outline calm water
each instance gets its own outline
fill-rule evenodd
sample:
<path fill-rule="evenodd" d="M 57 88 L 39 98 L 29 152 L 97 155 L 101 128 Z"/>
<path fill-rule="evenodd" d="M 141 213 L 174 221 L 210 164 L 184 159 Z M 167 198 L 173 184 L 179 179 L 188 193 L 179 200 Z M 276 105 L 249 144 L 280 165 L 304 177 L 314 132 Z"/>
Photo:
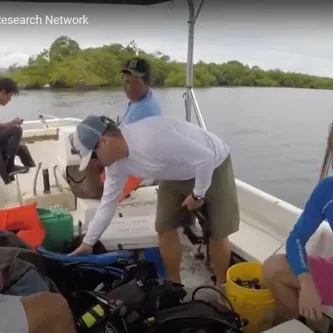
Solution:
<path fill-rule="evenodd" d="M 327 91 L 273 88 L 211 88 L 195 90 L 208 129 L 216 133 L 228 143 L 231 148 L 235 172 L 238 178 L 274 195 L 301 207 L 318 179 L 319 172 L 325 148 L 328 126 L 333 117 L 333 91 Z M 126 101 L 122 92 L 99 91 L 74 93 L 70 92 L 25 92 L 13 99 L 12 103 L 2 110 L 2 120 L 8 120 L 17 116 L 29 120 L 36 119 L 39 114 L 43 113 L 61 117 L 66 117 L 70 116 L 81 117 L 90 113 L 114 116 L 122 111 L 123 106 Z M 156 89 L 155 91 L 164 108 L 166 114 L 184 118 L 183 89 Z"/>

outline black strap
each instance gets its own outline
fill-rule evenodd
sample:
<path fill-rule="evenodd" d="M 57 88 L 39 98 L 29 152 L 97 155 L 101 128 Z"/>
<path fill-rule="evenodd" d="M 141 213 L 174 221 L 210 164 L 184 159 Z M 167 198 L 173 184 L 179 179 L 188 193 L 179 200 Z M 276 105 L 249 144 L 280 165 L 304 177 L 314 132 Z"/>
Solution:
<path fill-rule="evenodd" d="M 188 238 L 193 245 L 207 245 L 209 244 L 210 234 L 209 226 L 206 212 L 206 207 L 202 207 L 202 208 L 198 210 L 193 212 L 194 216 L 197 218 L 202 231 L 202 236 L 199 236 L 194 233 L 191 227 L 192 223 L 192 221 L 187 221 L 188 216 L 184 221 L 183 226 L 183 232 Z"/>
<path fill-rule="evenodd" d="M 198 210 L 194 212 L 198 220 L 200 226 L 202 230 L 203 236 L 203 244 L 208 245 L 209 243 L 210 233 L 208 221 L 206 217 L 201 210 Z"/>
<path fill-rule="evenodd" d="M 192 245 L 204 244 L 204 238 L 195 234 L 191 228 L 190 226 L 184 226 L 183 228 L 183 232 L 187 237 L 188 238 Z"/>

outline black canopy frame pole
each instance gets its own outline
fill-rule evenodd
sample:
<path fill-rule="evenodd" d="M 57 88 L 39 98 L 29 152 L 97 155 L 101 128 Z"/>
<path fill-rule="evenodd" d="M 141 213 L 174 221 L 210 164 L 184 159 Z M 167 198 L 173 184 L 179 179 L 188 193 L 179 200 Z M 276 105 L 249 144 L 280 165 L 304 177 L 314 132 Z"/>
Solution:
<path fill-rule="evenodd" d="M 206 0 L 201 0 L 197 10 L 195 8 L 194 0 L 187 0 L 189 12 L 188 29 L 188 46 L 187 55 L 186 78 L 186 85 L 185 100 L 186 120 L 190 122 L 191 120 L 192 107 L 193 107 L 199 126 L 206 129 L 205 123 L 202 116 L 193 88 L 193 79 L 194 57 L 194 32 L 195 24 L 205 1 Z"/>

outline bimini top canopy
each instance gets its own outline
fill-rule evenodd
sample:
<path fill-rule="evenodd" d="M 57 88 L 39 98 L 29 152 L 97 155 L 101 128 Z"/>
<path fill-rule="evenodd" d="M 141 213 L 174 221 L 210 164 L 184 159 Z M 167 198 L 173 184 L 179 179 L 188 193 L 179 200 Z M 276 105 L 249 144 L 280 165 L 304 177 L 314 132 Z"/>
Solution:
<path fill-rule="evenodd" d="M 70 1 L 62 0 L 57 0 L 59 1 L 51 0 L 52 1 L 46 0 L 20 0 L 20 2 L 24 2 L 45 3 L 81 3 L 102 4 L 108 4 L 129 5 L 153 5 L 166 2 L 170 2 L 173 0 L 68 0 Z"/>

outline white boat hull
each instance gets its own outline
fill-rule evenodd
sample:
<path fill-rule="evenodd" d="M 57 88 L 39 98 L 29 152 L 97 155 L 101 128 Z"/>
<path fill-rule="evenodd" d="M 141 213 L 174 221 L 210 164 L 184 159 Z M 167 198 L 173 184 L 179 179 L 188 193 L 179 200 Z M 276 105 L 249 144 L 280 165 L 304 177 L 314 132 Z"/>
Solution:
<path fill-rule="evenodd" d="M 47 120 L 48 129 L 39 121 L 24 122 L 24 140 L 27 144 L 36 163 L 42 163 L 43 167 L 53 168 L 54 164 L 59 166 L 57 179 L 61 186 L 61 190 L 53 186 L 50 194 L 46 199 L 43 193 L 43 185 L 40 178 L 37 183 L 37 196 L 33 192 L 33 180 L 36 168 L 31 169 L 29 173 L 17 175 L 17 181 L 9 185 L 0 184 L 0 208 L 14 207 L 30 200 L 35 200 L 39 204 L 52 206 L 55 199 L 66 195 L 65 206 L 74 215 L 76 233 L 79 220 L 83 222 L 83 231 L 85 231 L 99 204 L 99 200 L 77 199 L 75 207 L 73 207 L 75 199 L 65 179 L 61 175 L 68 163 L 75 164 L 68 155 L 68 147 L 63 146 L 65 141 L 61 137 L 62 133 L 68 133 L 79 120 L 72 118 Z M 240 231 L 230 236 L 233 252 L 245 260 L 262 262 L 274 253 L 284 253 L 285 242 L 293 226 L 302 212 L 302 210 L 288 203 L 239 180 L 236 180 L 241 218 Z M 157 236 L 154 229 L 154 221 L 157 195 L 155 186 L 141 187 L 129 198 L 119 205 L 114 219 L 102 237 L 102 241 L 109 250 L 117 249 L 120 243 L 123 249 L 158 247 Z M 202 262 L 193 259 L 193 248 L 183 235 L 182 241 L 185 248 L 182 272 L 185 284 L 191 286 L 209 282 L 210 275 L 206 267 Z M 309 242 L 308 249 L 312 254 L 333 255 L 333 237 L 328 225 L 325 221 Z M 51 185 L 55 183 L 51 172 Z M 118 217 L 120 212 L 123 217 Z M 327 309 L 329 315 L 331 310 Z"/>
<path fill-rule="evenodd" d="M 286 202 L 237 179 L 236 181 L 240 208 L 241 222 L 240 230 L 230 237 L 234 252 L 246 260 L 263 261 L 273 253 L 284 250 L 284 243 L 295 223 L 302 212 L 302 210 Z M 51 168 L 58 164 L 57 177 L 62 189 L 61 195 L 67 195 L 69 187 L 65 179 L 60 176 L 66 165 L 72 165 L 78 162 L 68 157 L 69 150 L 61 133 L 70 133 L 79 119 L 71 118 L 55 119 L 47 120 L 48 128 L 39 120 L 25 122 L 23 139 L 27 144 L 37 164 L 42 162 L 42 166 Z M 147 216 L 146 229 L 156 236 L 153 232 L 153 221 L 157 196 L 155 186 L 139 188 L 132 197 L 124 201 L 118 208 L 116 218 L 120 213 L 124 214 L 124 219 L 128 218 L 134 221 L 133 217 Z M 18 184 L 13 183 L 8 186 L 0 185 L 1 204 L 2 208 L 18 205 L 22 199 L 35 197 L 33 193 L 33 180 L 35 172 L 35 167 L 27 174 L 18 175 Z M 86 228 L 87 224 L 93 216 L 97 208 L 99 200 L 77 199 L 76 210 L 73 209 L 73 201 L 74 195 L 66 197 L 67 207 L 77 219 L 81 220 Z M 326 234 L 327 226 L 325 222 L 313 238 L 321 239 L 321 243 L 314 246 L 315 241 L 310 241 L 312 251 L 329 254 L 333 252 L 333 244 L 332 249 L 322 242 L 322 234 Z M 37 194 L 36 201 L 43 197 L 43 184 L 40 176 L 37 182 Z M 51 193 L 55 196 L 59 195 L 59 190 L 53 186 Z M 54 173 L 50 172 L 51 186 L 54 181 Z M 125 227 L 126 232 L 127 236 L 129 228 Z M 115 220 L 113 224 L 117 225 Z"/>

